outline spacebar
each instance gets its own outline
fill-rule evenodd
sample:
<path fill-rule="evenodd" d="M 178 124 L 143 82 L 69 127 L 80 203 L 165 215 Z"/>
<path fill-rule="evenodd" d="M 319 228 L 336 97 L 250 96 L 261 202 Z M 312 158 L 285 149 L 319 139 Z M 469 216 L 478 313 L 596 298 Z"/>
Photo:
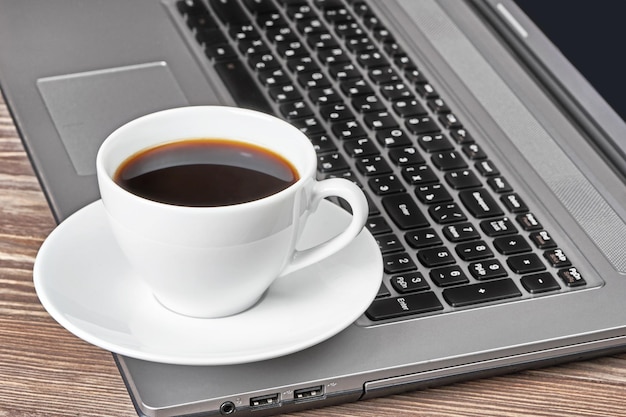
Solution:
<path fill-rule="evenodd" d="M 273 113 L 273 109 L 265 98 L 262 92 L 241 61 L 235 60 L 233 61 L 217 62 L 214 67 L 231 94 L 237 105 L 241 107 L 257 110 L 267 113 Z"/>
<path fill-rule="evenodd" d="M 501 279 L 503 280 L 491 281 L 458 287 L 450 288 L 443 291 L 443 297 L 452 307 L 459 307 L 499 300 L 521 296 L 521 294 L 514 282 L 510 279 Z"/>

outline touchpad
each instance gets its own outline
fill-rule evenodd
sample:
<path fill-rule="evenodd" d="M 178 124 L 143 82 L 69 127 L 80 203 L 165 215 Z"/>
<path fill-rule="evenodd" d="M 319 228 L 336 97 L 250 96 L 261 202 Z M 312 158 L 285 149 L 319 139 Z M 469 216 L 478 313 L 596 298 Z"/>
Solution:
<path fill-rule="evenodd" d="M 73 165 L 78 175 L 92 175 L 96 173 L 95 162 L 98 149 L 105 138 L 114 130 L 126 122 L 143 115 L 168 108 L 184 106 L 189 104 L 165 61 L 140 65 L 128 66 L 38 79 L 37 85 Z"/>

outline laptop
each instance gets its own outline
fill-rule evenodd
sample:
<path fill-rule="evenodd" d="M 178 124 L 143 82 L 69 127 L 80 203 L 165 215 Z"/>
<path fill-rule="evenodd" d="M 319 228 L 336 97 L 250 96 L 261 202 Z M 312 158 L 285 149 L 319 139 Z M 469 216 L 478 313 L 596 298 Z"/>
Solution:
<path fill-rule="evenodd" d="M 492 0 L 286 1 L 171 0 L 1 1 L 0 6 L 0 85 L 53 212 L 59 223 L 98 198 L 94 160 L 99 144 L 116 127 L 143 114 L 178 106 L 216 104 L 254 108 L 284 117 L 309 135 L 319 154 L 319 178 L 342 177 L 356 181 L 368 196 L 371 211 L 367 227 L 380 246 L 384 268 L 380 292 L 364 314 L 340 333 L 303 351 L 258 362 L 216 366 L 193 366 L 159 363 L 113 354 L 138 414 L 148 416 L 279 414 L 623 351 L 626 346 L 626 247 L 623 243 L 626 235 L 626 132 L 622 70 L 603 61 L 610 58 L 624 6 L 619 2 L 550 1 Z M 289 331 L 276 322 L 267 324 L 271 332 Z"/>

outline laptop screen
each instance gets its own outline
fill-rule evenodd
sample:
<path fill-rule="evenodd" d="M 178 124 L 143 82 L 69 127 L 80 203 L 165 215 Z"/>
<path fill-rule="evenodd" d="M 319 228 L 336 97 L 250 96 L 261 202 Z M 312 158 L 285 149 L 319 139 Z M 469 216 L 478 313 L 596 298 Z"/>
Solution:
<path fill-rule="evenodd" d="M 551 40 L 596 89 L 622 118 L 626 122 L 626 62 L 621 54 L 622 42 L 626 37 L 626 23 L 623 18 L 626 14 L 626 2 L 611 0 L 588 1 L 584 0 L 552 0 L 548 1 L 526 0 L 515 0 L 518 5 Z"/>

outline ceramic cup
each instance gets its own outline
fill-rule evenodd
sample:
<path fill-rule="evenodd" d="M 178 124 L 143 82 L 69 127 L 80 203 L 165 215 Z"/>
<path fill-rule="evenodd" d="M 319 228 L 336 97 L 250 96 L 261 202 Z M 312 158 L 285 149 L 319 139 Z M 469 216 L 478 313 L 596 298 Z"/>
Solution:
<path fill-rule="evenodd" d="M 316 180 L 316 153 L 308 138 L 294 126 L 273 116 L 242 108 L 215 106 L 199 106 L 172 109 L 150 114 L 123 125 L 106 138 L 97 155 L 97 176 L 102 200 L 117 242 L 137 275 L 146 282 L 159 302 L 172 311 L 193 317 L 216 318 L 236 314 L 253 306 L 275 279 L 320 261 L 348 245 L 362 231 L 367 215 L 367 202 L 361 190 L 352 182 L 342 179 Z M 116 171 L 125 160 L 143 150 L 165 143 L 199 138 L 218 138 L 253 144 L 272 151 L 291 163 L 300 177 L 296 182 L 279 192 L 251 202 L 213 207 L 196 207 L 168 204 L 141 197 L 121 187 L 114 179 Z M 296 245 L 309 215 L 315 211 L 321 199 L 334 196 L 343 198 L 351 206 L 352 218 L 346 229 L 335 237 L 312 248 L 297 250 Z"/>

